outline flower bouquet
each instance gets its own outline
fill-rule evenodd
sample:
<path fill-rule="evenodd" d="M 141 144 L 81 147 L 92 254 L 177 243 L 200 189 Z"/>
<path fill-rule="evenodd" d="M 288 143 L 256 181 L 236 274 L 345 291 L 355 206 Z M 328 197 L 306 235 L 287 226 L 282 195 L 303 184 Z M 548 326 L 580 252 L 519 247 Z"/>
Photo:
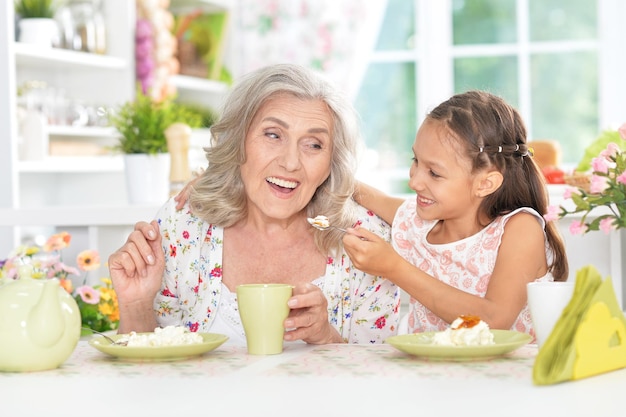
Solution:
<path fill-rule="evenodd" d="M 563 197 L 573 203 L 573 208 L 564 205 L 556 206 L 550 206 L 544 217 L 547 221 L 555 220 L 564 217 L 569 214 L 584 213 L 579 221 L 573 221 L 569 229 L 572 234 L 583 234 L 595 230 L 601 230 L 607 234 L 612 230 L 626 227 L 626 141 L 626 122 L 616 131 L 606 132 L 591 145 L 577 170 L 590 169 L 589 183 L 567 188 Z M 621 138 L 621 145 L 610 140 L 616 137 Z M 593 212 L 598 215 L 590 220 L 589 215 Z M 590 154 L 595 149 L 596 155 Z"/>
<path fill-rule="evenodd" d="M 77 302 L 81 315 L 81 326 L 100 332 L 116 329 L 119 323 L 119 312 L 116 294 L 109 278 L 101 278 L 102 284 L 94 285 L 86 285 L 87 273 L 97 269 L 101 266 L 98 252 L 94 250 L 85 250 L 79 253 L 76 260 L 77 267 L 70 266 L 63 262 L 62 251 L 70 245 L 71 235 L 66 232 L 61 232 L 50 237 L 43 246 L 21 246 L 12 251 L 8 258 L 0 262 L 0 279 L 18 279 L 18 266 L 30 263 L 33 267 L 33 279 L 58 279 L 60 284 Z M 84 275 L 76 289 L 71 276 L 80 277 L 82 271 Z M 92 333 L 87 330 L 85 334 Z"/>

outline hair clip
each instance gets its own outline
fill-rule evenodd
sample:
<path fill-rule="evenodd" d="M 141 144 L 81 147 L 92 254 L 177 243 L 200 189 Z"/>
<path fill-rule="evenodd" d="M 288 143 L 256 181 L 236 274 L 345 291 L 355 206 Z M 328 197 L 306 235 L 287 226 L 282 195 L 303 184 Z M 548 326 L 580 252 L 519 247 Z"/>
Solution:
<path fill-rule="evenodd" d="M 514 151 L 515 152 L 519 151 L 519 144 L 516 144 L 516 147 Z"/>
<path fill-rule="evenodd" d="M 502 146 L 498 146 L 498 153 L 501 153 L 502 151 Z"/>
<path fill-rule="evenodd" d="M 484 147 L 480 146 L 482 147 L 479 147 L 479 153 L 482 153 L 484 151 Z"/>
<path fill-rule="evenodd" d="M 527 156 L 533 157 L 534 155 L 534 149 L 532 147 L 528 147 L 526 152 L 520 156 L 524 157 Z"/>

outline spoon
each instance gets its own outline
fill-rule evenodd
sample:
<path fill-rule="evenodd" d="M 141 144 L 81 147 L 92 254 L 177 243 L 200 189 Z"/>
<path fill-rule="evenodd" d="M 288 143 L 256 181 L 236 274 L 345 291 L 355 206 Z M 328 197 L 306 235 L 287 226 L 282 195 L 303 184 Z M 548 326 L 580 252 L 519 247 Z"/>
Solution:
<path fill-rule="evenodd" d="M 340 231 L 345 233 L 347 231 L 346 230 L 335 226 L 331 226 L 328 217 L 321 215 L 319 215 L 314 218 L 307 218 L 307 221 L 316 229 L 324 231 L 330 229 L 328 228 L 333 228 Z"/>
<path fill-rule="evenodd" d="M 112 344 L 115 345 L 125 346 L 129 343 L 126 341 L 116 341 L 104 333 L 85 327 L 81 327 L 81 329 L 90 331 L 103 337 Z"/>

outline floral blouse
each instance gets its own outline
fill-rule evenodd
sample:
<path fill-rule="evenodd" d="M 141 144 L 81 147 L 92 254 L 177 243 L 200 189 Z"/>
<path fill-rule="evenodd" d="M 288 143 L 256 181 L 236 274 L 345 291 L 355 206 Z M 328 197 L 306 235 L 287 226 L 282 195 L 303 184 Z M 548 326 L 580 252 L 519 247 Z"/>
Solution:
<path fill-rule="evenodd" d="M 162 243 L 165 254 L 165 268 L 162 286 L 155 299 L 154 305 L 159 326 L 184 325 L 192 331 L 210 332 L 221 303 L 222 293 L 226 288 L 222 283 L 223 228 L 206 222 L 193 215 L 187 207 L 177 211 L 171 198 L 157 213 L 157 219 L 163 239 Z M 340 257 L 329 256 L 325 275 L 312 282 L 319 286 L 328 300 L 328 316 L 331 323 L 347 343 L 382 343 L 386 337 L 396 334 L 399 317 L 400 293 L 397 286 L 384 278 L 366 274 L 354 268 L 346 253 L 342 252 Z M 360 207 L 358 223 L 388 240 L 390 227 L 374 214 Z"/>
<path fill-rule="evenodd" d="M 545 220 L 533 208 L 520 208 L 504 216 L 499 217 L 478 233 L 460 241 L 444 244 L 430 244 L 427 239 L 428 233 L 438 222 L 422 220 L 416 213 L 416 200 L 412 199 L 404 202 L 398 210 L 394 219 L 392 231 L 392 243 L 397 252 L 403 257 L 426 273 L 449 285 L 475 295 L 484 296 L 495 264 L 505 225 L 512 216 L 523 211 L 534 215 L 540 224 L 545 228 Z M 408 331 L 412 333 L 444 330 L 448 324 L 412 297 L 409 304 L 408 323 Z M 528 305 L 525 305 L 510 330 L 528 333 L 535 337 Z M 550 272 L 536 281 L 553 280 Z M 549 260 L 551 255 L 546 246 L 546 252 Z"/>

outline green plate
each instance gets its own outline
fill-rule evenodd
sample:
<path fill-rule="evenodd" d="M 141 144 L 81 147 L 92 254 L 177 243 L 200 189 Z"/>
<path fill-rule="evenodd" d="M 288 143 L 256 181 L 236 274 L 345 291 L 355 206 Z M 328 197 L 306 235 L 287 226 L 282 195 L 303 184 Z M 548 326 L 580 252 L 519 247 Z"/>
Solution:
<path fill-rule="evenodd" d="M 432 340 L 435 332 L 428 332 L 394 336 L 385 339 L 385 342 L 403 352 L 420 357 L 436 360 L 443 360 L 456 361 L 485 359 L 500 356 L 513 351 L 518 348 L 531 342 L 532 338 L 529 334 L 514 331 L 504 330 L 490 330 L 494 335 L 494 340 L 495 344 L 482 346 L 449 346 L 433 345 Z"/>
<path fill-rule="evenodd" d="M 150 347 L 144 347 L 115 345 L 101 336 L 95 336 L 88 341 L 91 346 L 104 353 L 124 360 L 147 361 L 170 361 L 179 360 L 201 355 L 207 352 L 214 350 L 228 340 L 227 336 L 219 334 L 207 333 L 197 333 L 203 337 L 203 343 L 172 346 Z M 125 335 L 118 334 L 109 337 L 116 341 Z"/>

